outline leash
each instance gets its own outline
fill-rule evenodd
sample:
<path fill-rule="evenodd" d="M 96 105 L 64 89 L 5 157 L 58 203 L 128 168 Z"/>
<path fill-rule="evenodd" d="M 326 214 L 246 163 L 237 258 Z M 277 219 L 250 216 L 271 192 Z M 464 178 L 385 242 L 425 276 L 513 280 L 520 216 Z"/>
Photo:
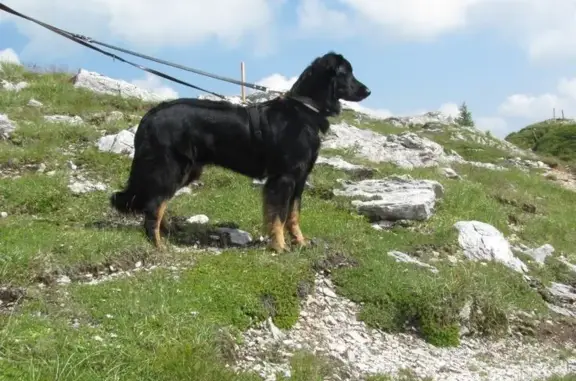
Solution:
<path fill-rule="evenodd" d="M 231 78 L 209 73 L 201 70 L 188 67 L 132 51 L 95 40 L 89 37 L 67 31 L 56 27 L 20 13 L 0 2 L 0 10 L 1 10 L 39 25 L 55 33 L 107 56 L 166 79 L 183 85 L 215 96 L 222 99 L 227 99 L 223 95 L 207 90 L 153 69 L 129 61 L 113 53 L 104 50 L 92 45 L 95 44 L 162 64 L 226 82 L 243 86 L 265 92 L 269 92 L 283 94 L 283 92 L 270 89 L 264 86 L 244 82 Z"/>
<path fill-rule="evenodd" d="M 275 93 L 286 98 L 291 98 L 302 104 L 316 113 L 320 113 L 320 109 L 312 99 L 291 94 L 290 91 L 280 91 L 271 89 L 267 87 L 251 83 L 244 82 L 235 79 L 214 74 L 201 70 L 188 67 L 150 56 L 125 49 L 96 40 L 89 37 L 67 31 L 41 21 L 21 13 L 0 2 L 0 10 L 32 22 L 68 39 L 98 52 L 107 56 L 125 63 L 142 70 L 174 82 L 215 96 L 221 99 L 227 100 L 225 96 L 202 88 L 151 68 L 129 61 L 115 54 L 92 45 L 95 44 L 111 49 L 169 66 L 226 82 L 258 90 L 267 93 Z"/>

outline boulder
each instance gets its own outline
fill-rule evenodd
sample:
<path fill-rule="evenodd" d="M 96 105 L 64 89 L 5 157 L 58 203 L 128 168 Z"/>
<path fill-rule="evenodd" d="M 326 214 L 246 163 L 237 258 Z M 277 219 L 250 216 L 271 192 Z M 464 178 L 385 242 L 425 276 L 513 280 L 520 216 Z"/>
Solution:
<path fill-rule="evenodd" d="M 477 221 L 459 221 L 453 226 L 459 232 L 458 241 L 460 246 L 463 250 L 464 254 L 468 259 L 478 261 L 497 261 L 514 270 L 521 273 L 528 272 L 528 268 L 521 260 L 514 256 L 509 243 L 501 232 L 490 224 Z"/>
<path fill-rule="evenodd" d="M 1 80 L 0 83 L 2 89 L 9 91 L 13 91 L 18 92 L 28 87 L 29 85 L 28 83 L 23 81 L 16 83 L 15 84 L 5 80 Z"/>
<path fill-rule="evenodd" d="M 16 128 L 16 124 L 12 121 L 9 118 L 6 114 L 0 114 L 0 139 L 8 139 L 14 131 Z"/>
<path fill-rule="evenodd" d="M 134 138 L 135 132 L 138 127 L 139 126 L 135 126 L 127 130 L 123 130 L 116 134 L 106 135 L 100 138 L 97 142 L 98 149 L 103 152 L 109 152 L 119 154 L 126 154 L 132 158 L 134 154 Z"/>
<path fill-rule="evenodd" d="M 390 221 L 403 220 L 427 220 L 433 213 L 437 199 L 443 197 L 443 187 L 439 182 L 428 180 L 417 180 L 407 175 L 402 176 L 393 176 L 383 179 L 370 179 L 357 182 L 347 181 L 340 181 L 343 186 L 342 190 L 335 189 L 333 193 L 337 196 L 349 197 L 354 199 L 352 203 L 360 214 L 365 215 L 374 220 L 386 220 Z"/>
<path fill-rule="evenodd" d="M 451 116 L 438 111 L 434 111 L 430 112 L 427 112 L 423 114 L 411 116 L 395 117 L 390 117 L 384 120 L 394 126 L 407 128 L 417 126 L 431 125 L 440 126 L 444 126 L 451 125 L 455 123 L 454 117 Z"/>
<path fill-rule="evenodd" d="M 98 73 L 80 69 L 79 71 L 72 79 L 74 86 L 78 88 L 84 88 L 97 93 L 113 95 L 117 95 L 123 97 L 131 97 L 140 99 L 144 101 L 153 102 L 159 102 L 173 98 L 162 94 L 158 94 L 141 88 L 128 82 L 107 77 Z"/>
<path fill-rule="evenodd" d="M 330 132 L 325 138 L 323 144 L 324 148 L 339 149 L 354 149 L 359 156 L 374 162 L 390 162 L 402 168 L 429 167 L 455 160 L 454 155 L 447 155 L 441 145 L 411 132 L 407 132 L 397 135 L 391 135 L 385 136 L 370 130 L 360 129 L 343 122 L 343 123 L 331 125 Z"/>

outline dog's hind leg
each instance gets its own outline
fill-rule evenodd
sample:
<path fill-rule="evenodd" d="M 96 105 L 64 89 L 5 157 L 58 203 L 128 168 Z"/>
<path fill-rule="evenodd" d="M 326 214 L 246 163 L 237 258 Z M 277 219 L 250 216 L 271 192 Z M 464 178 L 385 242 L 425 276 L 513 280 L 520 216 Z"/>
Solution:
<path fill-rule="evenodd" d="M 285 250 L 286 246 L 284 234 L 284 227 L 288 217 L 290 199 L 294 191 L 295 184 L 294 177 L 290 175 L 281 175 L 283 176 L 269 177 L 263 189 L 264 203 L 264 219 L 265 227 L 270 239 L 269 248 L 277 252 L 281 252 Z"/>
<path fill-rule="evenodd" d="M 306 246 L 306 240 L 302 233 L 300 226 L 300 215 L 302 194 L 304 190 L 307 176 L 304 176 L 296 181 L 294 192 L 291 196 L 289 207 L 289 213 L 288 218 L 286 223 L 286 227 L 293 240 L 294 243 L 299 246 Z"/>
<path fill-rule="evenodd" d="M 203 170 L 203 166 L 197 165 L 192 167 L 184 174 L 182 179 L 180 188 L 184 188 L 190 186 L 191 183 L 197 180 L 201 177 Z M 165 213 L 160 223 L 160 231 L 165 234 L 168 234 L 170 231 L 170 224 Z"/>
<path fill-rule="evenodd" d="M 146 206 L 144 212 L 144 225 L 147 237 L 153 243 L 156 248 L 161 250 L 163 247 L 160 232 L 168 202 L 168 199 L 162 198 L 158 198 L 149 202 Z"/>

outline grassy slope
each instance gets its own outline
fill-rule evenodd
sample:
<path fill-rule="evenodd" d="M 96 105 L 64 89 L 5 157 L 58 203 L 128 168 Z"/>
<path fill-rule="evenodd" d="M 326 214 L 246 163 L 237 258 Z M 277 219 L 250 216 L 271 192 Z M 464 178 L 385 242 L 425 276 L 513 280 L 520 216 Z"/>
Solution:
<path fill-rule="evenodd" d="M 506 140 L 520 147 L 527 149 L 532 149 L 538 154 L 543 155 L 552 156 L 564 161 L 572 163 L 576 162 L 576 123 L 541 122 L 530 125 L 516 132 L 509 134 L 506 138 Z"/>
<path fill-rule="evenodd" d="M 108 192 L 96 192 L 74 197 L 66 187 L 70 171 L 65 163 L 71 159 L 87 177 L 118 187 L 124 183 L 131 161 L 126 157 L 98 152 L 91 144 L 102 134 L 134 125 L 130 120 L 81 126 L 46 124 L 40 116 L 57 112 L 90 118 L 95 112 L 118 110 L 126 114 L 142 115 L 147 106 L 134 101 L 104 96 L 73 88 L 60 73 L 38 75 L 13 68 L 7 71 L 9 81 L 26 80 L 33 84 L 19 93 L 0 91 L 0 108 L 20 125 L 12 141 L 0 142 L 0 169 L 19 171 L 22 177 L 0 179 L 0 209 L 10 216 L 0 221 L 0 285 L 28 286 L 28 296 L 16 314 L 0 314 L 0 380 L 186 380 L 193 374 L 200 380 L 257 380 L 253 374 L 234 375 L 224 364 L 234 359 L 233 346 L 237 332 L 271 314 L 278 326 L 285 328 L 294 323 L 298 315 L 298 290 L 312 279 L 314 262 L 338 251 L 359 262 L 356 267 L 333 270 L 333 279 L 340 293 L 365 304 L 360 317 L 370 324 L 390 331 L 403 331 L 405 322 L 410 320 L 427 340 L 439 345 L 457 344 L 456 315 L 470 297 L 481 306 L 487 318 L 475 322 L 479 331 L 497 335 L 507 327 L 503 313 L 517 308 L 548 314 L 541 298 L 528 287 L 519 275 L 497 264 L 481 265 L 463 261 L 453 267 L 444 258 L 455 253 L 456 235 L 451 226 L 459 220 L 474 219 L 490 223 L 510 235 L 509 220 L 513 218 L 522 229 L 517 235 L 530 246 L 551 243 L 559 253 L 575 256 L 576 239 L 571 228 L 576 211 L 575 194 L 554 185 L 537 176 L 514 171 L 503 173 L 462 165 L 454 168 L 468 179 L 460 182 L 440 177 L 434 169 L 420 169 L 410 172 L 413 177 L 435 179 L 444 184 L 447 193 L 433 218 L 410 229 L 376 232 L 366 220 L 354 213 L 348 200 L 326 197 L 338 178 L 350 178 L 346 173 L 318 166 L 311 176 L 316 189 L 305 191 L 302 227 L 306 235 L 323 239 L 331 248 L 318 247 L 275 257 L 260 249 L 224 251 L 221 256 L 176 249 L 162 255 L 153 251 L 138 228 L 119 229 L 106 225 L 110 220 L 121 225 L 123 221 L 108 209 Z M 206 185 L 173 200 L 168 209 L 175 216 L 208 215 L 213 222 L 232 221 L 257 237 L 260 233 L 261 218 L 260 193 L 248 179 L 221 169 L 208 168 L 202 180 Z M 137 261 L 160 264 L 179 264 L 180 269 L 162 269 L 96 285 L 73 284 L 64 288 L 54 285 L 41 289 L 33 286 L 41 279 L 52 279 L 63 273 L 73 278 L 87 272 L 133 265 Z M 439 252 L 439 277 L 421 269 L 392 261 L 385 253 L 391 249 L 420 254 L 426 259 Z M 295 356 L 293 380 L 319 379 L 330 369 L 307 355 Z M 526 213 L 521 208 L 499 202 L 494 195 L 536 206 L 536 215 Z M 560 265 L 539 272 L 544 281 L 566 276 Z M 406 172 L 387 165 L 378 165 L 380 177 Z M 25 105 L 32 96 L 45 104 L 41 111 Z M 37 173 L 32 165 L 46 163 L 46 172 L 56 170 L 53 176 Z M 370 127 L 385 133 L 389 127 L 376 123 Z"/>

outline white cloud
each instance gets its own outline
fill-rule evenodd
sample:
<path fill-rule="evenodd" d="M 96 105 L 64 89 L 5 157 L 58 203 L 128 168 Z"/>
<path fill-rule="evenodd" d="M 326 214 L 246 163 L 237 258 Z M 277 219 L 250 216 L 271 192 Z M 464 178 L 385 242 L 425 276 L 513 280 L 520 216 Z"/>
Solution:
<path fill-rule="evenodd" d="M 514 94 L 506 98 L 504 102 L 498 108 L 499 113 L 504 116 L 524 118 L 533 121 L 548 119 L 553 116 L 553 109 L 556 109 L 556 116 L 559 117 L 563 109 L 566 117 L 576 117 L 576 78 L 561 78 L 558 83 L 555 92 L 550 92 L 538 95 L 526 94 Z"/>
<path fill-rule="evenodd" d="M 328 8 L 321 0 L 301 0 L 297 7 L 296 11 L 298 20 L 298 27 L 301 33 L 305 33 L 308 37 L 312 33 L 317 36 L 320 34 L 329 36 L 333 38 L 342 36 L 346 37 L 351 35 L 352 28 L 349 27 L 351 21 L 347 14 L 341 11 Z"/>
<path fill-rule="evenodd" d="M 166 99 L 171 99 L 178 98 L 179 95 L 177 91 L 168 86 L 164 85 L 161 79 L 157 76 L 149 73 L 145 73 L 145 78 L 131 81 L 131 83 L 137 86 L 155 93 L 161 96 Z"/>
<path fill-rule="evenodd" d="M 274 90 L 281 91 L 285 91 L 289 90 L 296 81 L 299 76 L 295 76 L 288 78 L 280 74 L 276 73 L 261 79 L 255 83 L 256 84 L 267 87 Z"/>
<path fill-rule="evenodd" d="M 327 33 L 345 29 L 346 33 L 353 34 L 360 32 L 372 39 L 398 39 L 426 41 L 465 29 L 480 28 L 499 33 L 502 37 L 514 40 L 524 48 L 528 56 L 535 61 L 553 61 L 566 58 L 576 58 L 576 2 L 572 0 L 437 0 L 432 3 L 428 0 L 405 0 L 401 2 L 390 0 L 300 0 L 298 16 L 301 30 L 317 34 L 322 28 Z"/>
<path fill-rule="evenodd" d="M 476 128 L 485 131 L 490 131 L 495 137 L 503 138 L 508 135 L 511 131 L 510 127 L 505 119 L 498 117 L 480 117 L 475 120 L 475 124 Z"/>
<path fill-rule="evenodd" d="M 467 22 L 467 14 L 470 7 L 481 0 L 436 0 L 432 6 L 428 0 L 406 0 L 402 2 L 387 0 L 376 1 L 372 0 L 339 0 L 362 18 L 371 24 L 381 28 L 391 34 L 401 37 L 415 39 L 425 39 L 443 34 L 465 26 Z"/>
<path fill-rule="evenodd" d="M 144 0 L 87 0 L 80 2 L 72 2 L 68 0 L 19 0 L 15 6 L 17 11 L 70 31 L 105 40 L 120 40 L 133 47 L 152 49 L 159 47 L 180 47 L 203 42 L 213 37 L 226 45 L 235 46 L 247 37 L 266 45 L 267 32 L 273 25 L 275 8 L 282 1 L 256 0 L 213 0 L 205 2 L 201 1 L 177 0 L 152 1 Z M 69 53 L 73 42 L 64 43 L 65 39 L 39 26 L 11 15 L 3 13 L 0 17 L 0 22 L 15 22 L 18 29 L 31 40 L 25 50 L 26 54 L 58 54 Z"/>
<path fill-rule="evenodd" d="M 13 49 L 9 48 L 6 49 L 2 50 L 0 50 L 0 62 L 4 62 L 16 64 L 21 65 L 18 55 Z"/>
<path fill-rule="evenodd" d="M 554 91 L 551 91 L 540 94 L 523 94 L 519 93 L 508 96 L 498 107 L 498 116 L 481 118 L 476 121 L 477 126 L 482 129 L 491 131 L 497 136 L 504 137 L 509 133 L 530 124 L 552 118 L 555 110 L 555 115 L 557 118 L 562 116 L 563 111 L 566 118 L 576 118 L 576 77 L 572 78 L 561 78 L 558 82 Z"/>
<path fill-rule="evenodd" d="M 440 106 L 438 110 L 439 111 L 445 114 L 450 116 L 457 117 L 459 114 L 459 105 L 449 102 L 450 103 L 445 103 Z"/>
<path fill-rule="evenodd" d="M 344 107 L 353 110 L 357 112 L 363 113 L 371 117 L 384 119 L 393 116 L 393 114 L 390 110 L 386 109 L 375 109 L 364 106 L 357 102 L 341 101 Z"/>

